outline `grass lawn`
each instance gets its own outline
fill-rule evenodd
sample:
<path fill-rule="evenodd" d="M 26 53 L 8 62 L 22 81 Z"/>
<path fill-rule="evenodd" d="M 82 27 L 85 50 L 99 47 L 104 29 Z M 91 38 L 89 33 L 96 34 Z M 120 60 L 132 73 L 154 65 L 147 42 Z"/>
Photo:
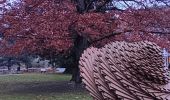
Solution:
<path fill-rule="evenodd" d="M 19 74 L 15 75 L 6 75 L 0 76 L 0 100 L 92 100 L 87 91 L 79 85 L 77 86 L 78 85 L 69 84 L 69 81 L 71 77 L 70 75 L 56 74 Z"/>
<path fill-rule="evenodd" d="M 28 94 L 23 95 L 21 94 L 6 94 L 0 95 L 0 100 L 92 100 L 92 98 L 88 95 L 85 93 L 69 93 L 61 94 L 57 94 L 53 93 L 55 94 L 48 94 L 44 95 L 38 94 L 40 95 Z"/>
<path fill-rule="evenodd" d="M 41 82 L 56 81 L 69 81 L 70 78 L 71 80 L 71 75 L 59 74 L 38 74 L 32 73 L 34 74 L 22 74 L 8 75 L 4 75 L 0 76 L 0 83 L 21 83 L 19 82 L 23 83 L 24 81 L 24 83 L 29 82 Z"/>

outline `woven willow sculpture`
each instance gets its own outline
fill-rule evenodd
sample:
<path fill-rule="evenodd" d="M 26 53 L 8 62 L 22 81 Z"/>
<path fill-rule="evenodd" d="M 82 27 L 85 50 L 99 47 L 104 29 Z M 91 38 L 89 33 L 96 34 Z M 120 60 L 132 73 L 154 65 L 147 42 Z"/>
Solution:
<path fill-rule="evenodd" d="M 85 50 L 80 59 L 79 64 L 81 75 L 83 79 L 82 80 L 85 84 L 87 89 L 90 93 L 94 100 L 170 100 L 170 85 L 168 77 L 167 72 L 163 65 L 163 59 L 160 47 L 153 43 L 146 41 L 142 41 L 144 42 L 129 43 L 123 42 L 114 42 L 103 47 L 103 48 L 99 49 L 91 47 L 86 50 Z"/>

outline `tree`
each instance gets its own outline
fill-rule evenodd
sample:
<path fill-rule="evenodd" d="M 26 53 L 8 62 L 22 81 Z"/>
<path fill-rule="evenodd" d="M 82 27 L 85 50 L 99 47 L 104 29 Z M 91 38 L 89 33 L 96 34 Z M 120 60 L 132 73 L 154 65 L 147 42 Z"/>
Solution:
<path fill-rule="evenodd" d="M 2 3 L 2 17 L 0 20 L 1 25 L 0 32 L 2 33 L 1 38 L 1 44 L 0 55 L 11 55 L 34 54 L 39 55 L 46 58 L 51 59 L 55 58 L 59 54 L 65 55 L 73 57 L 74 65 L 74 72 L 72 80 L 79 81 L 79 77 L 75 78 L 78 74 L 78 62 L 80 57 L 83 50 L 92 45 L 100 47 L 109 42 L 109 41 L 120 40 L 126 40 L 130 41 L 131 39 L 136 40 L 140 40 L 139 35 L 141 39 L 147 39 L 148 35 L 155 38 L 160 38 L 160 36 L 156 37 L 147 33 L 151 33 L 153 32 L 143 29 L 152 28 L 149 26 L 155 20 L 155 24 L 162 28 L 170 25 L 166 20 L 169 20 L 168 14 L 166 14 L 169 10 L 168 6 L 169 2 L 162 2 L 162 5 L 157 4 L 158 7 L 155 7 L 156 2 L 160 1 L 155 0 L 153 5 L 152 1 L 148 6 L 146 0 L 139 2 L 136 0 L 131 0 L 129 4 L 129 0 L 119 0 L 121 1 L 113 0 L 50 0 L 21 0 L 10 7 L 6 7 L 6 3 Z M 119 6 L 122 2 L 125 7 Z M 162 6 L 161 9 L 154 9 L 159 7 Z M 164 22 L 161 21 L 162 15 Z M 126 37 L 131 34 L 130 38 Z M 147 15 L 152 12 L 150 16 Z M 140 19 L 143 18 L 143 20 Z"/>

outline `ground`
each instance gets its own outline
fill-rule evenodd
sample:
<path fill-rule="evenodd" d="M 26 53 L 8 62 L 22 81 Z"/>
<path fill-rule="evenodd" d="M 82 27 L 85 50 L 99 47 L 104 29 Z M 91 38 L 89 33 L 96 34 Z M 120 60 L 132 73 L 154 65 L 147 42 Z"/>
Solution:
<path fill-rule="evenodd" d="M 6 75 L 0 76 L 0 100 L 92 100 L 88 93 L 83 87 L 82 85 L 75 85 L 71 83 L 70 84 L 68 80 L 72 77 L 70 75 L 54 74 L 21 74 L 17 75 Z"/>

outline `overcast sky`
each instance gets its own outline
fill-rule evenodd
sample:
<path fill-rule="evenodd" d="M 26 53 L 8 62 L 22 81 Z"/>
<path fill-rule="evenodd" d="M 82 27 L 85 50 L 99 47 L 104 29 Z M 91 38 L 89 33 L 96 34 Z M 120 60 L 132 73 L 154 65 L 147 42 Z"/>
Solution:
<path fill-rule="evenodd" d="M 122 9 L 126 10 L 124 9 L 129 8 L 128 6 L 132 7 L 133 8 L 137 8 L 140 9 L 138 8 L 151 7 L 156 7 L 154 6 L 158 7 L 162 6 L 166 6 L 166 4 L 170 5 L 170 0 L 135 0 L 138 2 L 128 1 L 119 1 L 118 3 L 118 0 L 114 0 L 113 2 L 113 6 L 114 5 L 119 8 Z"/>

